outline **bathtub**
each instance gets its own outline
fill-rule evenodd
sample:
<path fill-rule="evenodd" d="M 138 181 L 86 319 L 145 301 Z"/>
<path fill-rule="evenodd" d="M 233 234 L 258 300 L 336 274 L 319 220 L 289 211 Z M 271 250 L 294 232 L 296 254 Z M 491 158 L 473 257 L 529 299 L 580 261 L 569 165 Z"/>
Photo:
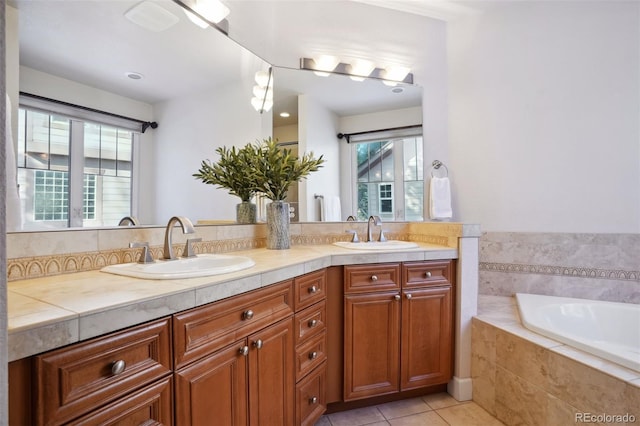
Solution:
<path fill-rule="evenodd" d="M 640 305 L 589 300 L 519 293 L 515 296 L 523 325 L 530 330 L 626 367 L 640 372 Z"/>

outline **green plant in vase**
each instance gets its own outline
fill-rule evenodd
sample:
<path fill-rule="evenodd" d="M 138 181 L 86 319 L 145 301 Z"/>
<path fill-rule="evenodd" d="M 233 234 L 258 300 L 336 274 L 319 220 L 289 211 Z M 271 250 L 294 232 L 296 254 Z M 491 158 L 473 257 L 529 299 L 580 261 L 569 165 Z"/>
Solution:
<path fill-rule="evenodd" d="M 286 249 L 290 247 L 289 234 L 289 204 L 284 202 L 289 188 L 293 183 L 305 178 L 312 172 L 319 170 L 325 161 L 322 155 L 316 159 L 312 152 L 306 153 L 301 157 L 293 154 L 291 149 L 279 146 L 276 140 L 269 138 L 250 146 L 247 156 L 251 165 L 247 171 L 255 185 L 254 190 L 263 194 L 272 201 L 267 207 L 267 248 L 274 249 Z"/>
<path fill-rule="evenodd" d="M 256 192 L 256 185 L 251 174 L 247 173 L 247 169 L 253 160 L 250 156 L 254 154 L 252 146 L 249 144 L 244 147 L 239 149 L 235 147 L 228 148 L 223 146 L 216 149 L 215 151 L 220 157 L 216 163 L 209 160 L 203 160 L 200 169 L 193 176 L 206 184 L 216 185 L 220 188 L 227 190 L 229 194 L 239 197 L 242 202 L 236 206 L 236 219 L 238 223 L 256 223 L 256 205 L 250 201 L 254 196 Z"/>

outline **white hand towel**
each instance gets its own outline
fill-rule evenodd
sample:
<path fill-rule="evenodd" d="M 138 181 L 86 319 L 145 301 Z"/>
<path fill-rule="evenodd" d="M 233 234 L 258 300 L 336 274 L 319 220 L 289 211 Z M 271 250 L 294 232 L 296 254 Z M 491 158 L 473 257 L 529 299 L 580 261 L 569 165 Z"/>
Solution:
<path fill-rule="evenodd" d="M 18 231 L 22 229 L 21 207 L 18 189 L 16 161 L 14 145 L 11 129 L 11 103 L 7 94 L 6 99 L 6 113 L 5 134 L 6 156 L 5 160 L 6 182 L 6 231 Z"/>
<path fill-rule="evenodd" d="M 324 196 L 320 198 L 321 212 L 321 221 L 330 222 L 335 222 L 341 220 L 341 207 L 340 198 L 337 196 Z"/>
<path fill-rule="evenodd" d="M 447 176 L 440 178 L 436 177 L 432 177 L 430 181 L 429 204 L 430 215 L 431 219 L 447 219 L 452 218 L 451 197 L 450 182 Z"/>

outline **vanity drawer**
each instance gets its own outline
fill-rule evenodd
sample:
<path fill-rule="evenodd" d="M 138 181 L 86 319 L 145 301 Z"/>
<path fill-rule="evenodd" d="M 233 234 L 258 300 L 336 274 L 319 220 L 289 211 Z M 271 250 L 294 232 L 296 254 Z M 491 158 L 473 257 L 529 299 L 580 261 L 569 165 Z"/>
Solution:
<path fill-rule="evenodd" d="M 37 425 L 61 424 L 69 421 L 166 375 L 171 372 L 170 327 L 170 319 L 166 318 L 146 324 L 74 345 L 34 357 L 36 382 L 35 397 L 36 405 L 35 410 Z"/>
<path fill-rule="evenodd" d="M 452 261 L 425 261 L 423 262 L 407 262 L 403 264 L 404 282 L 403 288 L 408 288 L 430 286 L 447 285 L 452 284 Z"/>
<path fill-rule="evenodd" d="M 178 369 L 223 347 L 271 324 L 287 317 L 293 313 L 293 294 L 292 287 L 293 279 L 217 302 L 206 305 L 175 315 L 173 323 L 175 368 Z"/>
<path fill-rule="evenodd" d="M 324 331 L 323 333 L 296 347 L 296 381 L 298 381 L 320 364 L 325 361 L 327 356 L 326 351 L 326 334 Z"/>
<path fill-rule="evenodd" d="M 73 426 L 108 425 L 173 425 L 172 382 L 173 377 L 169 376 L 153 384 L 89 414 L 72 422 Z"/>
<path fill-rule="evenodd" d="M 294 289 L 295 287 L 295 310 L 298 311 L 326 298 L 326 268 L 318 271 L 306 274 L 302 276 L 295 278 Z"/>
<path fill-rule="evenodd" d="M 400 263 L 384 263 L 386 264 L 345 266 L 345 293 L 359 293 L 375 291 L 399 290 L 401 285 Z"/>
<path fill-rule="evenodd" d="M 297 345 L 318 334 L 324 331 L 326 327 L 326 304 L 324 300 L 299 312 L 295 316 L 295 329 L 296 333 L 295 338 L 295 344 Z"/>
<path fill-rule="evenodd" d="M 313 426 L 326 410 L 326 361 L 296 385 L 296 424 L 304 426 Z"/>

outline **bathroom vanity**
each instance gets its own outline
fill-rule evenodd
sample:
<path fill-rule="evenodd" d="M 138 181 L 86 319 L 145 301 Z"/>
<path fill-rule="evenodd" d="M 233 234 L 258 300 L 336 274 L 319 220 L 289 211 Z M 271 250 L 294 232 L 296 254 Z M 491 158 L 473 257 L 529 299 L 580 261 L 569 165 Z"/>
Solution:
<path fill-rule="evenodd" d="M 255 249 L 242 252 L 256 261 L 255 268 L 215 277 L 174 280 L 176 295 L 195 301 L 194 306 L 167 314 L 160 308 L 146 320 L 124 327 L 113 315 L 112 331 L 16 359 L 10 363 L 10 424 L 93 424 L 109 419 L 108 424 L 157 422 L 163 424 L 206 424 L 213 419 L 222 424 L 314 424 L 329 406 L 331 411 L 444 390 L 453 379 L 457 333 L 455 329 L 459 248 L 420 243 L 419 248 L 402 251 L 365 253 L 327 245 L 296 247 L 286 251 Z M 132 286 L 161 285 L 161 281 L 128 278 L 92 271 L 56 277 L 81 299 L 93 284 L 121 282 Z M 114 308 L 113 314 L 135 308 L 135 301 L 128 306 Z M 25 285 L 32 289 L 39 284 L 38 278 Z M 150 303 L 143 296 L 139 304 Z M 81 314 L 79 335 L 83 335 Z"/>

